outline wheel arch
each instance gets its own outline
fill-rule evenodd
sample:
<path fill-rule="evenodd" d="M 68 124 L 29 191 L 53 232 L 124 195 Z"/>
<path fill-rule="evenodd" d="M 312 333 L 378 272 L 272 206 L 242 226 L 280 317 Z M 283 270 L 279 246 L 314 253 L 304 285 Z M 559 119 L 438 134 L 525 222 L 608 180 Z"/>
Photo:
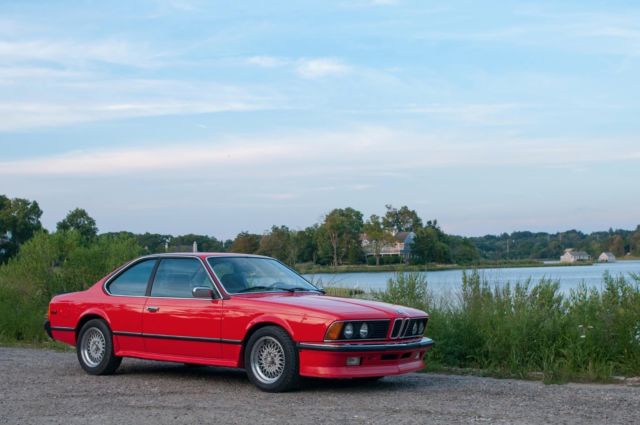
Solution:
<path fill-rule="evenodd" d="M 248 328 L 246 332 L 244 337 L 241 342 L 241 349 L 239 354 L 238 367 L 244 368 L 244 363 L 245 351 L 250 338 L 259 330 L 268 327 L 272 326 L 280 328 L 286 332 L 291 339 L 296 343 L 290 326 L 286 322 L 279 320 L 271 318 L 264 318 L 263 320 L 252 322 Z"/>
<path fill-rule="evenodd" d="M 109 321 L 104 313 L 98 310 L 89 310 L 81 315 L 75 327 L 75 340 L 77 344 L 80 331 L 85 324 L 89 321 L 95 319 L 99 319 L 104 321 L 111 330 L 111 325 Z"/>

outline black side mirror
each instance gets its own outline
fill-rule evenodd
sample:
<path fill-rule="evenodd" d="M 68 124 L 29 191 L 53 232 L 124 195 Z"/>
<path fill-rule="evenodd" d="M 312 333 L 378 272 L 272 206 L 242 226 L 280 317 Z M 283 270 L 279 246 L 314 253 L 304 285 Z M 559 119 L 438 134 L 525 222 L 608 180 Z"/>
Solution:
<path fill-rule="evenodd" d="M 210 288 L 206 287 L 196 287 L 192 289 L 192 294 L 194 298 L 214 299 L 215 297 L 214 291 Z"/>

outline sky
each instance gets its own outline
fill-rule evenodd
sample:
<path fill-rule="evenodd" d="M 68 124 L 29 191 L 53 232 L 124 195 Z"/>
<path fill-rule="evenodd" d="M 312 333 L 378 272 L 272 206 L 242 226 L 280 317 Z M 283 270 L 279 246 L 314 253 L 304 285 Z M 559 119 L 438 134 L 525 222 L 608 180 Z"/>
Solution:
<path fill-rule="evenodd" d="M 88 210 L 102 232 L 122 230 L 174 234 L 194 233 L 232 239 L 240 230 L 261 233 L 281 223 L 295 230 L 314 224 L 333 208 L 354 207 L 366 216 L 385 213 L 385 204 L 414 208 L 424 220 L 436 219 L 446 232 L 471 236 L 525 230 L 537 231 L 633 229 L 640 221 L 640 4 L 633 1 L 431 1 L 419 0 L 257 1 L 139 0 L 117 1 L 0 1 L 0 194 L 37 200 L 43 210 L 42 223 L 50 229 L 76 206 Z"/>

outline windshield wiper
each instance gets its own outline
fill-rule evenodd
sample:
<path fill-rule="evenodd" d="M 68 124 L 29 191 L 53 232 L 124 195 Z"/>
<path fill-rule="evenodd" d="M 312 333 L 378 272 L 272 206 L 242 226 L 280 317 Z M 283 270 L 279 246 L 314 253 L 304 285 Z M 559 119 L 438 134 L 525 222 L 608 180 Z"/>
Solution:
<path fill-rule="evenodd" d="M 280 288 L 276 288 L 265 286 L 252 286 L 254 287 L 250 287 L 239 290 L 237 293 L 242 293 L 256 291 L 261 290 L 278 289 Z"/>
<path fill-rule="evenodd" d="M 285 290 L 289 292 L 296 292 L 300 291 L 301 292 L 312 291 L 319 292 L 324 294 L 325 292 L 322 290 L 316 288 L 296 287 L 287 288 L 281 287 L 276 288 L 279 289 Z"/>

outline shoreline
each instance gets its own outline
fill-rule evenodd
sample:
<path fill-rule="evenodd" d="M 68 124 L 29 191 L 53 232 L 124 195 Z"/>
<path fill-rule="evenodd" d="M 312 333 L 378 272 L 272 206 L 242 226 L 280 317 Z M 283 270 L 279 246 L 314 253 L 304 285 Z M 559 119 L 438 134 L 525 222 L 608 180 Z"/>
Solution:
<path fill-rule="evenodd" d="M 330 274 L 353 273 L 373 273 L 404 272 L 428 272 L 458 270 L 516 268 L 534 268 L 557 267 L 591 266 L 599 262 L 559 263 L 545 263 L 541 261 L 534 262 L 519 262 L 507 263 L 503 262 L 495 263 L 483 263 L 463 265 L 455 264 L 410 265 L 398 264 L 374 266 L 366 265 L 341 265 L 336 267 L 315 265 L 312 266 L 299 264 L 293 267 L 299 274 Z M 620 261 L 631 261 L 626 259 Z"/>

